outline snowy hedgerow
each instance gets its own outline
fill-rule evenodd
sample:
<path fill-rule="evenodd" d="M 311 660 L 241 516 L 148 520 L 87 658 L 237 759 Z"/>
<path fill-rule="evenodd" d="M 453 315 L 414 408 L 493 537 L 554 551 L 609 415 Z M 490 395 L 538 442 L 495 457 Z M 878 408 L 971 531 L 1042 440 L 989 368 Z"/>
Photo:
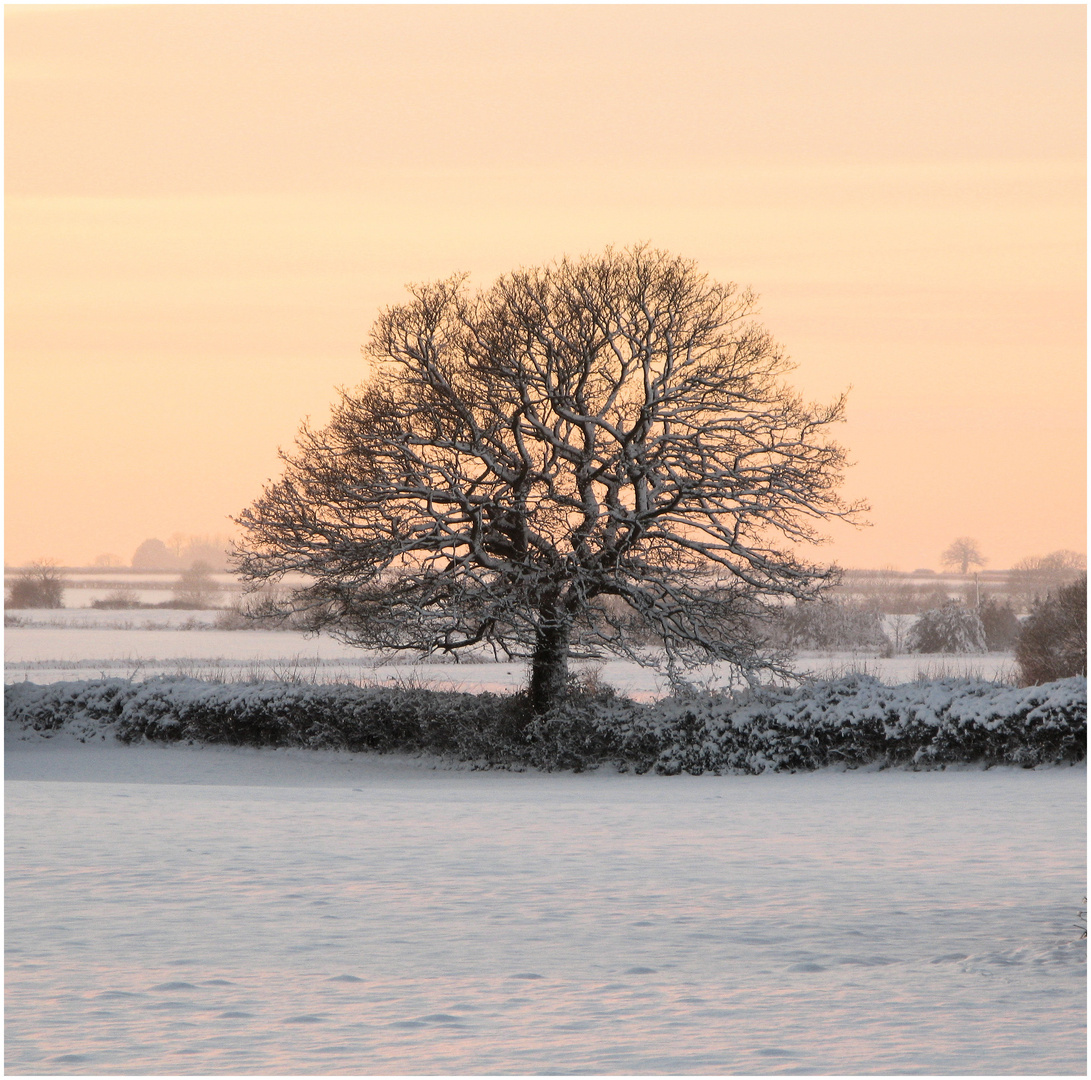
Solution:
<path fill-rule="evenodd" d="M 932 768 L 961 763 L 1031 766 L 1081 761 L 1086 755 L 1087 679 L 1078 677 L 1019 689 L 967 678 L 890 687 L 866 676 L 851 677 L 794 687 L 768 687 L 740 694 L 703 693 L 642 704 L 601 691 L 574 693 L 547 714 L 532 715 L 523 696 L 272 682 L 244 684 L 207 683 L 185 678 L 157 678 L 138 683 L 112 679 L 39 685 L 18 682 L 5 688 L 5 720 L 16 729 L 51 734 L 62 729 L 83 738 L 113 733 L 120 740 L 190 741 L 259 746 L 294 746 L 362 751 L 432 752 L 495 766 L 580 770 L 606 764 L 637 772 L 752 773 L 870 765 Z"/>
<path fill-rule="evenodd" d="M 963 654 L 983 653 L 987 652 L 985 630 L 981 619 L 976 611 L 952 602 L 940 607 L 924 612 L 910 630 L 907 639 L 907 650 L 912 653 L 940 653 Z"/>
<path fill-rule="evenodd" d="M 120 717 L 122 709 L 134 686 L 129 680 L 117 678 L 75 682 L 64 682 L 42 685 L 26 682 L 11 684 L 5 687 L 5 721 L 21 729 L 49 733 L 64 727 L 83 740 L 111 728 Z"/>
<path fill-rule="evenodd" d="M 115 679 L 48 684 L 16 683 L 5 687 L 5 716 L 8 723 L 46 733 L 63 728 L 71 731 L 110 730 L 120 741 L 186 741 L 258 746 L 296 746 L 361 751 L 426 750 L 465 757 L 502 760 L 504 748 L 492 745 L 519 725 L 511 717 L 518 709 L 518 700 L 490 694 L 473 695 L 451 692 L 275 682 L 216 683 L 181 677 L 158 677 L 138 683 Z"/>
<path fill-rule="evenodd" d="M 686 701 L 665 701 L 653 707 L 664 743 L 651 768 L 664 773 L 799 771 L 834 765 L 853 767 L 867 764 L 900 765 L 921 768 L 973 762 L 1029 766 L 1083 760 L 1086 750 L 1086 679 L 1073 679 L 1019 691 L 978 680 L 950 680 L 890 687 L 862 675 L 800 687 L 761 689 L 747 701 L 709 694 Z"/>

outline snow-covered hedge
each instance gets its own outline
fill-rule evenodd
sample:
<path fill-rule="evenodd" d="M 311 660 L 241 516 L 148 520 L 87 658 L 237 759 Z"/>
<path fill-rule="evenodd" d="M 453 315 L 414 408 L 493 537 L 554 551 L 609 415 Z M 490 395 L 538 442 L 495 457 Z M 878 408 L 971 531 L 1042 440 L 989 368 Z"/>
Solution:
<path fill-rule="evenodd" d="M 688 701 L 665 700 L 643 723 L 654 727 L 662 745 L 651 767 L 662 773 L 798 771 L 833 765 L 857 766 L 874 763 L 927 768 L 959 763 L 1030 766 L 1083 760 L 1086 752 L 1086 679 L 1071 679 L 1036 687 L 1013 689 L 978 680 L 953 679 L 890 687 L 863 675 L 794 688 L 766 689 L 743 702 L 710 694 Z"/>
<path fill-rule="evenodd" d="M 116 678 L 47 684 L 15 683 L 5 687 L 5 721 L 44 733 L 64 728 L 84 738 L 111 730 L 120 741 L 188 741 L 258 746 L 296 746 L 382 752 L 404 749 L 425 749 L 441 752 L 471 752 L 485 733 L 487 743 L 517 723 L 513 700 L 486 693 L 481 695 L 412 689 L 364 688 L 343 684 L 310 684 L 275 681 L 225 683 L 165 676 L 137 682 Z"/>
<path fill-rule="evenodd" d="M 18 729 L 49 734 L 64 729 L 84 738 L 110 733 L 122 740 L 191 741 L 259 746 L 296 746 L 364 751 L 419 751 L 448 754 L 483 764 L 582 769 L 609 763 L 623 769 L 668 773 L 799 771 L 829 766 L 898 765 L 925 769 L 957 763 L 1033 765 L 1082 761 L 1086 751 L 1086 679 L 1075 678 L 1018 690 L 978 680 L 947 680 L 890 687 L 864 675 L 792 688 L 768 688 L 746 695 L 705 694 L 641 704 L 607 695 L 577 695 L 561 710 L 528 722 L 522 698 L 437 691 L 273 682 L 217 683 L 166 677 L 135 683 L 119 678 L 48 684 L 16 683 L 5 687 L 5 718 Z"/>

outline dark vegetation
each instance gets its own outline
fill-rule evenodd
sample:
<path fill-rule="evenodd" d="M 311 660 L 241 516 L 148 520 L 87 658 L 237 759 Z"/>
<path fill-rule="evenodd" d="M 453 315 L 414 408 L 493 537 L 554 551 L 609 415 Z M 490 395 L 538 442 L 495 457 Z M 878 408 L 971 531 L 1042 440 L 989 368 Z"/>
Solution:
<path fill-rule="evenodd" d="M 1023 684 L 1038 684 L 1087 673 L 1087 578 L 1085 574 L 1072 584 L 1049 594 L 1035 605 L 1016 642 L 1015 655 Z"/>
<path fill-rule="evenodd" d="M 63 607 L 63 595 L 66 583 L 59 569 L 54 563 L 44 560 L 33 563 L 21 570 L 9 588 L 5 606 L 11 608 L 36 609 L 58 609 Z"/>
<path fill-rule="evenodd" d="M 183 678 L 155 678 L 140 683 L 114 679 L 49 684 L 16 683 L 5 687 L 5 716 L 8 723 L 48 735 L 63 729 L 85 739 L 113 735 L 124 742 L 149 741 L 438 754 L 488 767 L 582 770 L 605 765 L 636 772 L 745 773 L 812 770 L 826 766 L 934 768 L 957 764 L 1038 766 L 1083 761 L 1086 753 L 1086 680 L 1077 678 L 1021 690 L 976 680 L 949 680 L 890 687 L 865 676 L 733 694 L 698 693 L 641 705 L 594 686 L 572 686 L 562 706 L 535 715 L 524 695 L 469 694 L 413 688 L 375 688 L 283 682 L 215 683 Z"/>

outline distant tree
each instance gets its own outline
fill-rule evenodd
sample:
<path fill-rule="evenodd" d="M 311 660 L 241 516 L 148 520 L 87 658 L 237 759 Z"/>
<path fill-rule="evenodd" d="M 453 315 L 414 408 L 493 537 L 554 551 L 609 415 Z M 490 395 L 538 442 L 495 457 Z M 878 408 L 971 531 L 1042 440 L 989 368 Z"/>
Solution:
<path fill-rule="evenodd" d="M 191 536 L 176 532 L 170 538 L 165 546 L 172 556 L 178 568 L 185 569 L 199 562 L 204 563 L 214 571 L 223 571 L 229 568 L 228 552 L 230 547 L 230 541 L 224 536 Z"/>
<path fill-rule="evenodd" d="M 111 553 L 104 553 L 96 556 L 93 562 L 93 566 L 97 568 L 118 568 L 124 565 L 123 560 L 118 556 Z"/>
<path fill-rule="evenodd" d="M 198 562 L 181 573 L 178 582 L 174 585 L 175 605 L 182 608 L 201 609 L 209 607 L 219 591 L 212 575 L 212 568 L 206 563 Z"/>
<path fill-rule="evenodd" d="M 229 570 L 230 566 L 229 552 L 231 544 L 227 537 L 218 536 L 207 536 L 191 537 L 182 554 L 183 562 L 193 566 L 199 562 L 205 563 L 213 572 L 223 572 Z"/>
<path fill-rule="evenodd" d="M 1063 587 L 1038 602 L 1023 627 L 1014 649 L 1022 685 L 1032 685 L 1087 673 L 1087 578 L 1085 574 L 1071 584 Z"/>
<path fill-rule="evenodd" d="M 144 541 L 140 544 L 133 556 L 131 564 L 134 569 L 149 571 L 156 571 L 175 570 L 179 568 L 179 562 L 177 558 L 160 539 L 152 538 Z"/>
<path fill-rule="evenodd" d="M 564 695 L 570 651 L 603 648 L 648 661 L 626 636 L 631 620 L 594 600 L 614 595 L 662 645 L 671 661 L 722 660 L 749 674 L 777 665 L 755 627 L 782 598 L 815 598 L 834 577 L 831 570 L 798 560 L 795 543 L 819 539 L 815 524 L 827 518 L 853 519 L 857 511 L 836 494 L 846 456 L 825 430 L 843 418 L 843 399 L 823 407 L 806 404 L 781 383 L 789 365 L 766 331 L 753 322 L 753 294 L 712 282 L 689 261 L 640 247 L 508 274 L 483 293 L 469 295 L 462 276 L 410 289 L 412 300 L 380 314 L 367 351 L 378 367 L 372 382 L 341 396 L 328 427 L 302 428 L 295 453 L 282 455 L 286 474 L 242 514 L 237 567 L 252 585 L 300 573 L 310 582 L 290 602 L 346 641 L 374 647 L 455 652 L 484 641 L 512 656 L 531 657 L 530 705 L 541 713 Z"/>
<path fill-rule="evenodd" d="M 48 560 L 39 560 L 22 569 L 9 588 L 6 606 L 11 608 L 58 609 L 63 607 L 63 595 L 67 582 L 62 576 L 55 562 Z"/>
<path fill-rule="evenodd" d="M 980 617 L 976 611 L 952 602 L 922 613 L 909 631 L 907 639 L 907 650 L 911 653 L 935 653 L 968 654 L 983 653 L 987 651 L 985 633 Z"/>
<path fill-rule="evenodd" d="M 1062 549 L 1043 556 L 1028 557 L 1016 563 L 1008 575 L 1008 590 L 1013 600 L 1025 610 L 1031 609 L 1038 600 L 1072 582 L 1087 572 L 1087 555 L 1070 550 Z"/>
<path fill-rule="evenodd" d="M 981 553 L 976 540 L 969 537 L 959 537 L 945 550 L 941 557 L 943 565 L 951 567 L 957 567 L 960 573 L 965 575 L 971 566 L 984 566 L 986 561 Z"/>

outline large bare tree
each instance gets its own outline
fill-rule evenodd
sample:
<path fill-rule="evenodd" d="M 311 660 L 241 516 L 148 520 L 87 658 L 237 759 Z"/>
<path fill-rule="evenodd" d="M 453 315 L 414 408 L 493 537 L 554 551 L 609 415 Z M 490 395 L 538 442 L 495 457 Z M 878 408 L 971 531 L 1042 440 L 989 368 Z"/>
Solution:
<path fill-rule="evenodd" d="M 381 312 L 364 353 L 376 365 L 369 382 L 342 396 L 325 428 L 302 427 L 294 452 L 281 454 L 286 470 L 238 519 L 243 532 L 236 565 L 253 586 L 300 573 L 309 583 L 292 595 L 291 606 L 349 642 L 383 648 L 454 652 L 487 641 L 510 656 L 530 656 L 532 708 L 543 712 L 563 693 L 572 649 L 607 649 L 644 660 L 649 631 L 674 663 L 725 659 L 747 674 L 778 663 L 763 648 L 759 622 L 771 603 L 812 598 L 831 580 L 832 570 L 799 560 L 796 543 L 817 541 L 822 518 L 851 518 L 863 508 L 844 504 L 837 492 L 846 457 L 826 430 L 843 416 L 844 398 L 825 406 L 807 405 L 780 381 L 790 364 L 765 330 L 753 321 L 754 295 L 710 280 L 689 261 L 642 247 L 515 272 L 472 294 L 463 276 L 408 289 L 412 300 Z"/>
<path fill-rule="evenodd" d="M 943 565 L 958 569 L 961 574 L 967 574 L 971 566 L 984 566 L 986 561 L 975 539 L 963 536 L 955 539 L 943 553 L 941 559 Z"/>

